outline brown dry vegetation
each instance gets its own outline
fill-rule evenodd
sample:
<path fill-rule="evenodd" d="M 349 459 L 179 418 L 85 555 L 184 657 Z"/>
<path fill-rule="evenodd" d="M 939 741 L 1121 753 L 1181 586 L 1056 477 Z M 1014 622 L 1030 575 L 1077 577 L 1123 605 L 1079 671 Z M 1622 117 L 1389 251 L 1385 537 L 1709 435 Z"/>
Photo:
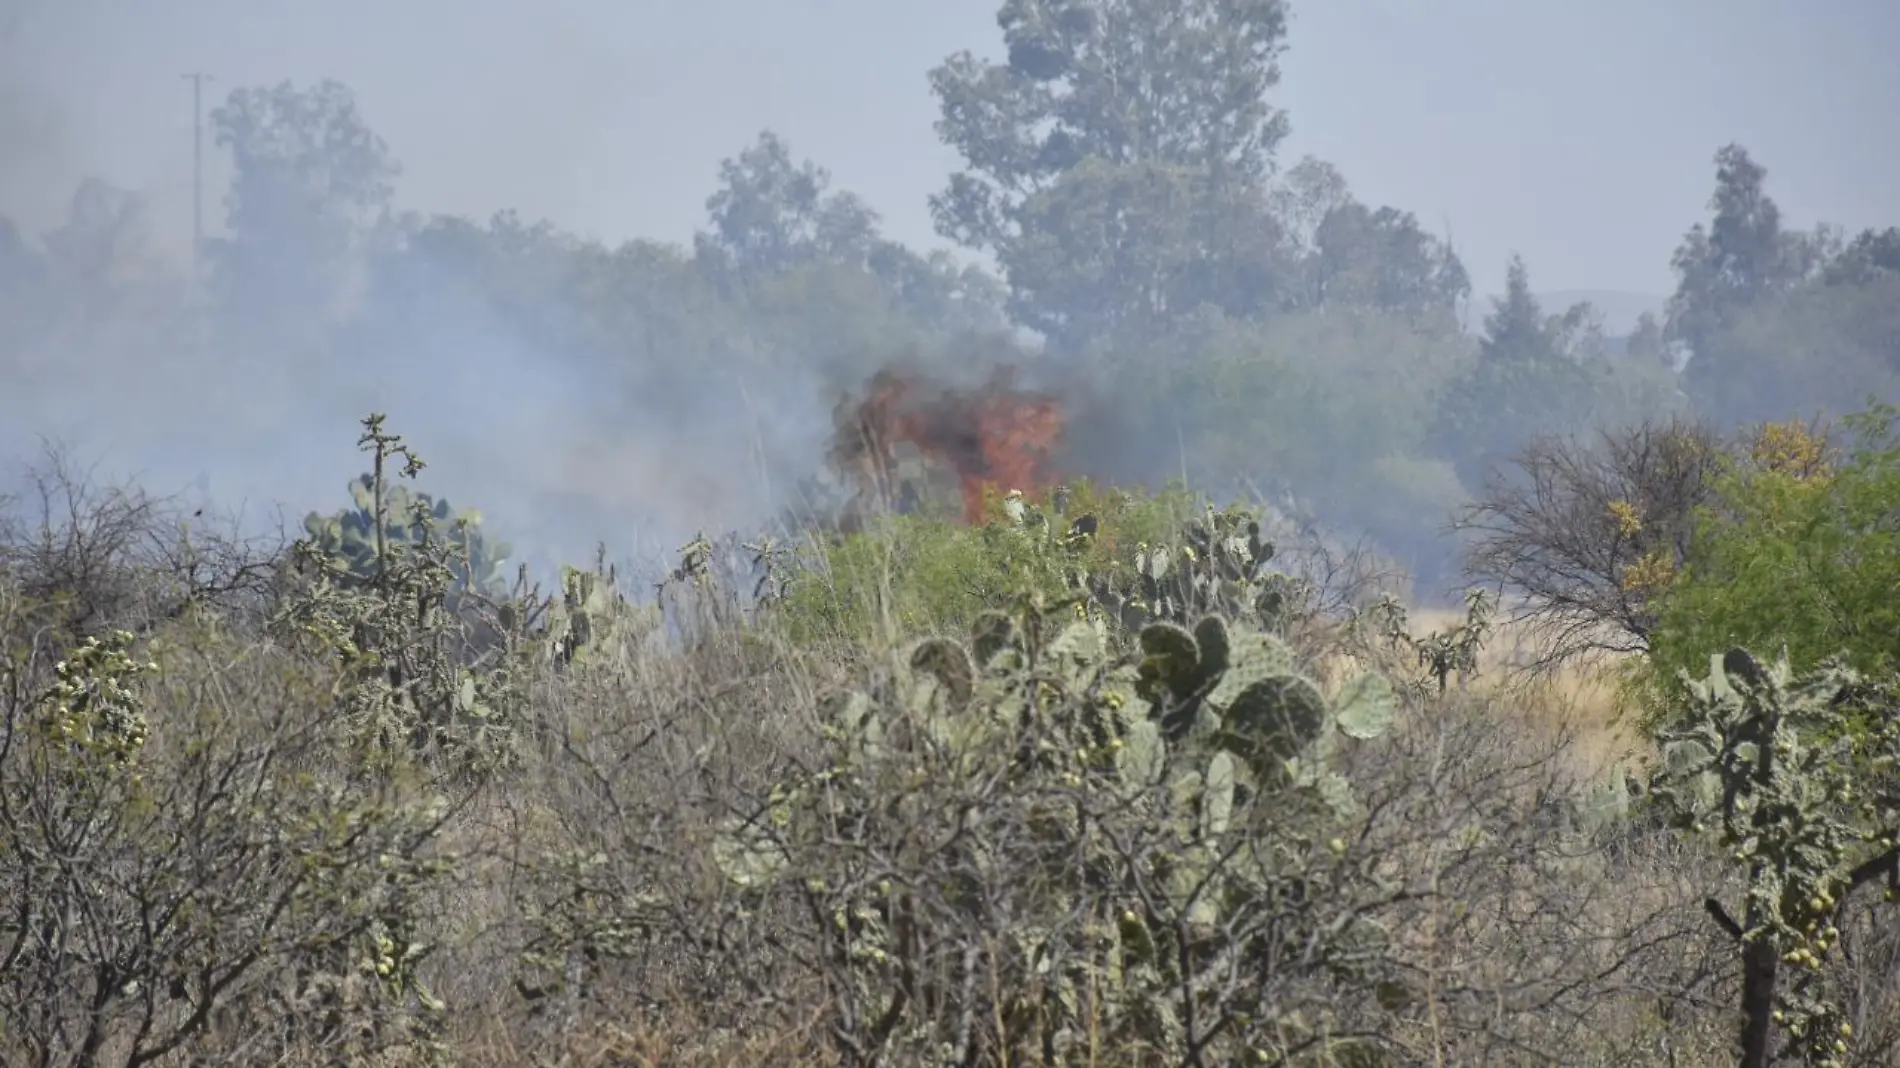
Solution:
<path fill-rule="evenodd" d="M 5 744 L 0 750 L 0 1021 L 0 1064 L 832 1065 L 879 1061 L 896 1065 L 958 1063 L 903 1035 L 981 1032 L 1018 992 L 998 989 L 1010 957 L 981 948 L 1057 916 L 1026 916 L 1037 859 L 1002 855 L 976 886 L 998 929 L 923 931 L 918 952 L 992 961 L 965 976 L 963 995 L 908 1005 L 895 1031 L 865 1017 L 891 1004 L 850 986 L 821 938 L 838 885 L 742 898 L 717 864 L 720 828 L 764 809 L 784 776 L 821 759 L 826 695 L 861 678 L 880 650 L 824 650 L 786 640 L 768 614 L 661 641 L 659 616 L 639 612 L 582 667 L 527 657 L 510 697 L 510 761 L 470 770 L 439 749 L 431 758 L 377 771 L 344 715 L 357 692 L 345 660 L 268 625 L 288 594 L 273 554 L 201 533 L 182 540 L 164 503 L 54 475 L 42 504 L 0 544 L 0 614 Z M 1699 1066 L 1733 1063 L 1734 954 L 1703 912 L 1704 896 L 1733 891 L 1721 866 L 1644 818 L 1589 826 L 1579 799 L 1638 743 L 1620 725 L 1612 681 L 1598 670 L 1513 676 L 1510 628 L 1490 638 L 1477 670 L 1438 693 L 1413 659 L 1321 615 L 1301 652 L 1322 678 L 1348 658 L 1413 682 L 1398 731 L 1348 762 L 1362 804 L 1336 855 L 1308 861 L 1334 894 L 1288 905 L 1274 924 L 1330 922 L 1350 912 L 1374 917 L 1394 935 L 1364 982 L 1329 974 L 1291 950 L 1228 978 L 1220 998 L 1323 1021 L 1331 1038 L 1370 1037 L 1372 1046 L 1328 1060 L 1328 1042 L 1286 1041 L 1286 1064 Z M 40 731 L 58 670 L 82 638 L 120 628 L 159 671 L 128 683 L 148 740 L 133 771 L 92 749 L 49 747 Z M 993 840 L 1007 844 L 1022 813 L 1004 780 L 949 777 L 909 785 L 924 812 L 919 827 L 876 827 L 812 861 L 832 873 L 909 878 L 926 908 L 932 881 L 967 876 L 910 838 L 978 801 L 1001 813 Z M 1868 915 L 1843 920 L 1859 1065 L 1900 1057 L 1888 933 Z M 1208 1064 L 1201 1053 L 1166 1061 L 1115 1042 L 1109 1015 L 1085 998 L 1053 1064 Z M 701 619 L 736 620 L 727 592 L 711 584 L 672 592 Z M 429 947 L 393 970 L 411 985 L 378 981 L 376 940 Z M 1167 850 L 1167 837 L 1125 823 L 1130 853 Z M 1413 619 L 1414 634 L 1454 627 L 1460 617 Z M 1009 1049 L 988 1063 L 1034 1064 L 1033 1050 Z M 1364 591 L 1325 591 L 1344 604 Z"/>

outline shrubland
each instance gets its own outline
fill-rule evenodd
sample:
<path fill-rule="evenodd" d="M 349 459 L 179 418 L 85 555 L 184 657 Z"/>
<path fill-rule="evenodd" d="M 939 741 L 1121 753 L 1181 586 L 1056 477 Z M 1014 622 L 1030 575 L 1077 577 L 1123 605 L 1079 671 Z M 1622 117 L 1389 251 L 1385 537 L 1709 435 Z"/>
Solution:
<path fill-rule="evenodd" d="M 1419 634 L 1377 567 L 1270 510 L 1083 484 L 987 494 L 981 522 L 886 512 L 749 555 L 690 545 L 656 599 L 633 596 L 610 568 L 568 568 L 550 593 L 503 573 L 505 547 L 415 484 L 422 464 L 375 416 L 364 423 L 369 469 L 346 507 L 282 546 L 242 542 L 130 489 L 104 491 L 55 468 L 0 550 L 0 883 L 0 1045 L 15 1064 L 414 1063 L 1214 1064 L 1731 1063 L 1736 1049 L 1819 1064 L 1885 1064 L 1900 1046 L 1886 888 L 1896 887 L 1892 628 L 1882 628 L 1896 499 L 1886 411 L 1873 410 L 1847 448 L 1818 426 L 1771 424 L 1731 440 L 1681 424 L 1542 446 L 1498 484 L 1473 572 L 1505 562 L 1511 614 L 1475 585 L 1464 618 Z M 1521 610 L 1621 633 L 1626 732 L 1486 653 Z M 1661 441 L 1713 452 L 1695 480 L 1656 458 Z M 1574 570 L 1564 552 L 1601 570 L 1586 598 L 1550 583 Z M 1551 522 L 1602 505 L 1595 526 Z"/>
<path fill-rule="evenodd" d="M 0 1064 L 1880 1065 L 1900 1062 L 1896 887 L 1896 231 L 1783 228 L 1764 171 L 1738 144 L 1717 152 L 1708 218 L 1686 232 L 1662 313 L 1613 334 L 1588 304 L 1545 309 L 1513 257 L 1502 294 L 1476 309 L 1460 257 L 1409 211 L 1360 201 L 1336 167 L 1278 158 L 1288 117 L 1273 103 L 1289 8 L 1282 0 L 1009 0 L 996 20 L 1003 48 L 954 54 L 930 72 L 940 137 L 958 158 L 931 205 L 940 235 L 991 267 L 885 235 L 879 214 L 768 130 L 722 165 L 691 247 L 640 238 L 612 248 L 505 211 L 484 222 L 397 210 L 397 166 L 350 93 L 330 83 L 236 88 L 210 116 L 213 142 L 232 153 L 223 233 L 202 243 L 203 270 L 131 269 L 139 198 L 88 180 L 53 231 L 29 235 L 0 217 L 0 424 L 112 428 L 145 462 L 209 457 L 273 478 L 345 413 L 397 400 L 459 506 L 378 416 L 365 421 L 363 478 L 272 539 L 132 486 L 105 487 L 55 454 L 0 509 Z M 658 515 L 682 531 L 741 501 L 748 517 L 796 499 L 799 511 L 770 531 L 700 533 L 653 577 L 594 562 L 530 569 L 502 538 L 539 547 Z M 815 475 L 810 432 L 827 395 L 872 383 Z M 969 371 L 1028 370 L 1035 387 L 942 381 Z"/>

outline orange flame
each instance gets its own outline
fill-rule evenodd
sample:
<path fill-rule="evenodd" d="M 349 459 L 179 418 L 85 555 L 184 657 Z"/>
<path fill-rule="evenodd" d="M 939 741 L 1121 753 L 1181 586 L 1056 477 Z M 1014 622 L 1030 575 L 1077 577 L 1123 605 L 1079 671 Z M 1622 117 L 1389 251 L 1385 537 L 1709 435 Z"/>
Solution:
<path fill-rule="evenodd" d="M 899 443 L 913 444 L 925 457 L 947 465 L 959 479 L 964 521 L 975 526 L 984 520 L 984 495 L 987 488 L 1036 494 L 1046 485 L 1048 460 L 1067 423 L 1060 404 L 1054 397 L 1016 390 L 1011 369 L 1002 368 L 978 391 L 961 391 L 888 369 L 873 375 L 862 402 L 840 406 L 840 426 L 833 452 L 834 462 L 879 482 L 887 482 L 894 463 L 892 448 Z"/>

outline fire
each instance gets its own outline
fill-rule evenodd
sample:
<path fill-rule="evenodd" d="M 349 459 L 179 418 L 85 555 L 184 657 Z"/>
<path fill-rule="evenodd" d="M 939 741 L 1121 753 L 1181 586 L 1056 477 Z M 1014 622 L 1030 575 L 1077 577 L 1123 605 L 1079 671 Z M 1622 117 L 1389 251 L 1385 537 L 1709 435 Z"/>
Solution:
<path fill-rule="evenodd" d="M 1012 370 L 1002 367 L 980 390 L 963 391 L 888 369 L 874 374 L 860 403 L 841 405 L 838 432 L 833 451 L 834 462 L 877 484 L 887 484 L 894 462 L 892 450 L 899 442 L 913 445 L 926 457 L 950 467 L 959 480 L 964 521 L 973 525 L 983 522 L 985 489 L 1018 490 L 1034 495 L 1046 484 L 1049 457 L 1067 425 L 1061 406 L 1054 397 L 1015 389 Z"/>

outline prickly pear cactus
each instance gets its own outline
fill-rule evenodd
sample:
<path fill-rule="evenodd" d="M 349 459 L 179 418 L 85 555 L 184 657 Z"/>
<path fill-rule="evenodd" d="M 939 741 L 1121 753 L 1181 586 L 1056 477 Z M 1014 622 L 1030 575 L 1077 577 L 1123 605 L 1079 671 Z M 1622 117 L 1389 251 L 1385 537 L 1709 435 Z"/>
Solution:
<path fill-rule="evenodd" d="M 426 508 L 433 522 L 434 536 L 442 538 L 450 548 L 456 591 L 498 596 L 507 586 L 505 571 L 511 549 L 506 543 L 490 542 L 481 529 L 482 516 L 474 510 L 454 511 L 446 500 L 415 492 L 400 484 L 385 485 L 381 529 L 382 543 L 399 550 L 419 544 L 422 534 L 414 518 L 418 505 Z M 327 516 L 311 512 L 303 522 L 311 548 L 338 563 L 338 573 L 366 583 L 376 574 L 378 555 L 378 528 L 373 475 L 364 474 L 349 485 L 353 506 Z"/>
<path fill-rule="evenodd" d="M 1892 786 L 1892 771 L 1900 756 L 1900 728 L 1892 714 L 1892 694 L 1882 695 L 1837 661 L 1797 677 L 1784 657 L 1769 665 L 1738 648 L 1712 657 L 1706 678 L 1688 678 L 1689 706 L 1660 736 L 1663 758 L 1650 790 L 1680 828 L 1716 841 L 1743 872 L 1747 891 L 1737 918 L 1712 897 L 1709 911 L 1736 941 L 1743 970 L 1741 1064 L 1766 1064 L 1781 1031 L 1806 1065 L 1844 1065 L 1852 1033 L 1842 1005 L 1829 980 L 1848 898 L 1862 888 L 1883 881 L 1890 896 L 1900 889 L 1900 852 L 1896 852 L 1895 827 L 1900 818 L 1900 794 Z"/>
<path fill-rule="evenodd" d="M 1150 622 L 1163 621 L 1184 625 L 1207 614 L 1216 614 L 1270 631 L 1283 625 L 1299 588 L 1297 581 L 1270 566 L 1276 547 L 1264 538 L 1259 518 L 1241 507 L 1217 510 L 1209 506 L 1201 517 L 1184 524 L 1175 544 L 1137 545 L 1130 575 L 1108 570 L 1087 576 L 1088 593 L 1131 633 Z"/>
<path fill-rule="evenodd" d="M 1347 682 L 1331 700 L 1316 682 L 1296 671 L 1293 653 L 1274 635 L 1232 627 L 1220 616 L 1206 616 L 1191 631 L 1171 623 L 1151 623 L 1138 634 L 1141 651 L 1138 692 L 1151 705 L 1161 738 L 1172 744 L 1208 744 L 1244 762 L 1255 784 L 1301 785 L 1321 792 L 1334 806 L 1350 814 L 1349 789 L 1324 766 L 1343 740 L 1367 741 L 1388 731 L 1397 711 L 1397 697 L 1384 677 L 1366 673 Z"/>
<path fill-rule="evenodd" d="M 1069 515 L 1071 493 L 1058 489 L 1046 510 L 1012 494 L 1000 501 L 1004 523 L 988 531 L 992 536 L 1013 533 L 1058 567 L 1067 589 L 1117 625 L 1120 634 L 1131 635 L 1153 622 L 1170 622 L 1186 628 L 1210 613 L 1267 631 L 1282 629 L 1294 616 L 1305 588 L 1299 580 L 1271 566 L 1277 549 L 1264 535 L 1259 515 L 1244 507 L 1215 508 L 1203 503 L 1200 515 L 1181 523 L 1169 539 L 1116 547 L 1102 528 L 1102 517 L 1091 513 Z"/>
<path fill-rule="evenodd" d="M 1389 732 L 1398 711 L 1392 688 L 1374 675 L 1353 680 L 1331 695 L 1299 671 L 1294 653 L 1275 637 L 1215 615 L 1142 627 L 1131 654 L 1118 655 L 1106 623 L 1028 596 L 1011 611 L 985 613 L 967 638 L 920 641 L 823 707 L 824 761 L 781 782 L 755 816 L 731 821 L 712 853 L 750 915 L 774 892 L 802 897 L 812 915 L 835 917 L 812 931 L 814 959 L 853 961 L 837 1024 L 851 1044 L 914 1064 L 992 1064 L 1029 1049 L 1062 1049 L 1100 1022 L 1117 1048 L 1228 1058 L 1275 1046 L 1300 1023 L 1274 1009 L 1228 1036 L 1207 1036 L 1195 1021 L 1240 1011 L 1200 984 L 1220 960 L 1297 960 L 1344 983 L 1382 983 L 1388 935 L 1371 917 L 1320 920 L 1297 903 L 1334 900 L 1337 887 L 1313 872 L 1344 854 L 1338 828 L 1357 808 L 1350 784 L 1333 766 L 1339 751 Z"/>
<path fill-rule="evenodd" d="M 631 604 L 619 587 L 616 573 L 612 568 L 584 571 L 570 566 L 561 568 L 561 597 L 550 602 L 545 621 L 538 634 L 551 661 L 563 667 L 581 668 L 610 660 L 614 655 L 627 652 L 632 644 L 649 638 L 660 625 L 655 608 Z"/>

